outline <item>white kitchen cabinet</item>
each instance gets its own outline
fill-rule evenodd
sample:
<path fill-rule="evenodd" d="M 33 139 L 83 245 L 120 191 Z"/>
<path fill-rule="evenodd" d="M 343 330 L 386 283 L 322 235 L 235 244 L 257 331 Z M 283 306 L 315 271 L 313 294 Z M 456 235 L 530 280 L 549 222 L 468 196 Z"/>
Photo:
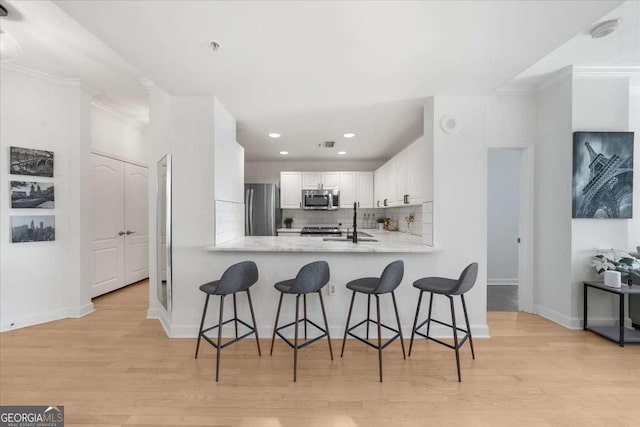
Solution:
<path fill-rule="evenodd" d="M 405 148 L 392 159 L 391 161 L 393 165 L 393 175 L 392 181 L 393 183 L 392 206 L 404 205 L 404 197 L 408 192 L 408 184 L 407 180 L 408 176 L 408 148 Z"/>
<path fill-rule="evenodd" d="M 374 208 L 373 192 L 374 182 L 373 172 L 357 172 L 356 175 L 356 190 L 357 197 L 358 207 L 363 208 Z M 341 190 L 342 194 L 342 175 L 340 178 Z"/>
<path fill-rule="evenodd" d="M 280 177 L 280 193 L 281 209 L 300 209 L 302 206 L 302 200 L 301 195 L 303 184 L 303 172 L 281 172 Z"/>
<path fill-rule="evenodd" d="M 353 207 L 353 203 L 358 201 L 357 188 L 357 172 L 340 172 L 339 176 L 340 188 L 340 208 L 348 208 Z"/>
<path fill-rule="evenodd" d="M 393 175 L 393 164 L 389 161 L 377 169 L 374 174 L 374 190 L 375 194 L 374 207 L 385 207 L 385 199 L 387 202 L 387 206 L 391 206 L 393 191 L 395 185 L 395 181 Z"/>
<path fill-rule="evenodd" d="M 339 172 L 302 172 L 302 188 L 305 189 L 338 189 L 340 185 L 339 176 Z"/>
<path fill-rule="evenodd" d="M 428 168 L 427 161 L 427 145 L 423 138 L 421 138 L 408 146 L 408 189 L 409 199 L 411 204 L 420 204 L 425 202 L 427 179 L 427 172 Z"/>

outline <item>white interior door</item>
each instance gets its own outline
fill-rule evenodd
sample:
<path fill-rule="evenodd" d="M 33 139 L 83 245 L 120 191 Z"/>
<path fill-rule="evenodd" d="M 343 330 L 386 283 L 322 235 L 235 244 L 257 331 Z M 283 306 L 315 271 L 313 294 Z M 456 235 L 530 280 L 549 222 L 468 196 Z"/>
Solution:
<path fill-rule="evenodd" d="M 124 163 L 104 156 L 92 154 L 92 181 L 94 234 L 92 247 L 94 262 L 94 279 L 91 293 L 93 297 L 103 294 L 122 287 L 125 282 L 125 278 L 124 195 Z"/>
<path fill-rule="evenodd" d="M 124 198 L 125 238 L 125 285 L 147 278 L 149 274 L 148 220 L 148 172 L 147 168 L 131 164 L 125 162 L 124 166 L 125 174 Z"/>

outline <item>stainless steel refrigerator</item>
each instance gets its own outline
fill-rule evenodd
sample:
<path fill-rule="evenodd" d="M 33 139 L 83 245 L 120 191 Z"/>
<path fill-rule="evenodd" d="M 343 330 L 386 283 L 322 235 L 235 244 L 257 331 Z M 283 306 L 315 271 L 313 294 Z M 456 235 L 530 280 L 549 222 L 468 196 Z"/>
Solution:
<path fill-rule="evenodd" d="M 277 229 L 281 227 L 282 212 L 280 208 L 280 196 L 278 187 L 274 184 L 245 184 L 245 234 L 248 236 L 277 236 Z"/>

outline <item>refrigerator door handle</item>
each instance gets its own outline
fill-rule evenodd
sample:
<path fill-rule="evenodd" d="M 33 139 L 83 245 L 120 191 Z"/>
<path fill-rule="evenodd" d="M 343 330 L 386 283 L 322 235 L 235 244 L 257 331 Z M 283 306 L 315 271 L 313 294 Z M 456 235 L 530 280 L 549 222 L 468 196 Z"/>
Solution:
<path fill-rule="evenodd" d="M 250 231 L 249 224 L 251 214 L 249 202 L 250 196 L 250 189 L 245 190 L 245 235 L 250 235 Z"/>
<path fill-rule="evenodd" d="M 252 188 L 250 191 L 250 210 L 251 214 L 249 218 L 249 225 L 250 235 L 253 235 L 253 213 L 254 209 L 253 208 L 254 195 L 254 191 Z"/>

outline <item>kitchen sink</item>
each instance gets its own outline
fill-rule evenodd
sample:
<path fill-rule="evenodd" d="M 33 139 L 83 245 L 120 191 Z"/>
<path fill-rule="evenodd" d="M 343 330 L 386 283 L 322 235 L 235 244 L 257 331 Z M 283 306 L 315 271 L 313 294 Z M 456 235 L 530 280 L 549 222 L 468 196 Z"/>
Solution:
<path fill-rule="evenodd" d="M 352 238 L 342 237 L 327 237 L 323 238 L 323 240 L 324 241 L 347 242 L 352 242 Z M 358 242 L 378 242 L 378 240 L 373 238 L 362 237 L 358 237 Z"/>

